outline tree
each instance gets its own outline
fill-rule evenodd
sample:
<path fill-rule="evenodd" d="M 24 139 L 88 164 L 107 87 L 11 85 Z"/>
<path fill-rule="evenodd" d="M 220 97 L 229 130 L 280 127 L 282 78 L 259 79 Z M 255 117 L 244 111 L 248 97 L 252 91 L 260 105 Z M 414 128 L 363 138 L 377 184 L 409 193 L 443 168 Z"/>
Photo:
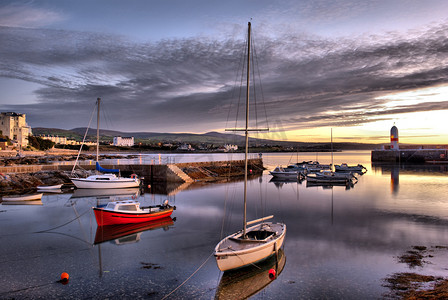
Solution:
<path fill-rule="evenodd" d="M 35 149 L 44 151 L 52 148 L 55 144 L 55 143 L 49 140 L 43 139 L 41 137 L 33 136 L 30 135 L 28 138 L 29 142 L 30 145 L 35 148 Z"/>

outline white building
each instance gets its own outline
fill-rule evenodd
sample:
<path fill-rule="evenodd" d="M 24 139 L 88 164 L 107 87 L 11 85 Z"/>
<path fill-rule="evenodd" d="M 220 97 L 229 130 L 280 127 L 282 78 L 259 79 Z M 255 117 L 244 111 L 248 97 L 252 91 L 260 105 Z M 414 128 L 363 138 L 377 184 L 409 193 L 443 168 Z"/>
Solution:
<path fill-rule="evenodd" d="M 134 137 L 124 137 L 118 136 L 113 138 L 113 145 L 116 146 L 126 146 L 130 147 L 134 146 Z"/>
<path fill-rule="evenodd" d="M 53 136 L 47 135 L 43 135 L 39 137 L 43 138 L 41 139 L 49 140 L 55 143 L 55 144 L 59 144 L 66 145 L 67 143 L 67 138 L 65 137 Z"/>
<path fill-rule="evenodd" d="M 225 152 L 233 151 L 237 151 L 238 150 L 238 146 L 236 145 L 226 144 L 225 146 L 224 144 Z"/>
<path fill-rule="evenodd" d="M 6 136 L 21 147 L 25 147 L 28 146 L 28 136 L 32 134 L 31 128 L 26 122 L 26 114 L 20 114 L 13 112 L 2 112 L 0 115 L 0 130 L 4 136 Z"/>

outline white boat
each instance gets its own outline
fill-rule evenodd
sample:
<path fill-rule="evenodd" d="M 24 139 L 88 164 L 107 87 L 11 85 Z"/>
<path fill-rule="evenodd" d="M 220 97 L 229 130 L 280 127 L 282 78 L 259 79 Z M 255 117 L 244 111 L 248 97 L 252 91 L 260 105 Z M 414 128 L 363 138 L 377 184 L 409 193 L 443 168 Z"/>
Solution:
<path fill-rule="evenodd" d="M 356 166 L 348 166 L 347 163 L 343 163 L 340 165 L 335 165 L 335 168 L 336 172 L 354 172 L 359 173 L 361 174 L 366 172 L 367 170 L 365 167 L 360 164 L 359 164 Z"/>
<path fill-rule="evenodd" d="M 94 175 L 89 176 L 86 178 L 70 178 L 73 183 L 77 188 L 84 189 L 106 189 L 127 188 L 134 188 L 140 186 L 140 180 L 137 178 L 128 178 L 116 176 L 115 174 L 111 174 L 107 173 L 108 174 Z"/>
<path fill-rule="evenodd" d="M 324 171 L 307 174 L 306 177 L 307 181 L 311 182 L 332 183 L 350 183 L 355 177 L 350 173 L 338 173 L 326 170 Z"/>
<path fill-rule="evenodd" d="M 245 131 L 245 163 L 244 192 L 243 229 L 228 236 L 219 242 L 215 248 L 214 253 L 218 267 L 222 271 L 232 270 L 248 266 L 254 263 L 265 260 L 274 254 L 278 254 L 279 249 L 282 247 L 286 233 L 286 224 L 280 223 L 264 222 L 274 216 L 271 216 L 247 222 L 246 217 L 247 187 L 248 165 L 248 132 L 257 130 L 248 128 L 248 118 L 250 80 L 251 24 L 249 21 L 248 26 L 248 38 L 247 43 L 248 47 L 247 58 L 246 106 L 246 124 L 244 129 L 234 129 L 230 131 Z M 250 225 L 254 225 L 248 228 L 246 227 Z"/>
<path fill-rule="evenodd" d="M 279 277 L 285 267 L 286 261 L 286 257 L 282 249 L 280 249 L 277 257 L 273 256 L 259 264 L 238 270 L 226 272 L 222 276 L 215 295 L 215 300 L 221 300 L 248 299 L 252 296 L 257 294 Z"/>
<path fill-rule="evenodd" d="M 41 200 L 43 193 L 38 193 L 36 194 L 28 194 L 20 195 L 4 196 L 2 197 L 2 201 L 5 202 L 19 202 L 28 201 Z"/>
<path fill-rule="evenodd" d="M 116 169 L 105 169 L 100 166 L 98 160 L 99 162 L 99 115 L 101 98 L 97 98 L 97 137 L 96 160 L 96 171 L 106 173 L 101 175 L 97 174 L 89 176 L 86 178 L 78 178 L 74 177 L 74 170 L 77 163 L 77 159 L 74 165 L 72 171 L 72 177 L 70 178 L 72 182 L 77 188 L 92 189 L 102 189 L 106 188 L 110 189 L 115 188 L 128 188 L 139 187 L 141 182 L 137 175 L 133 173 L 130 178 L 122 177 L 113 173 L 120 173 L 120 170 Z M 79 152 L 78 155 L 79 158 Z"/>
<path fill-rule="evenodd" d="M 63 184 L 58 184 L 60 185 L 43 185 L 37 186 L 37 189 L 40 190 L 44 191 L 49 190 L 56 190 L 61 189 Z"/>
<path fill-rule="evenodd" d="M 320 164 L 318 161 L 312 161 L 314 162 L 309 162 L 306 164 L 304 166 L 307 171 L 307 173 L 318 172 L 320 172 L 324 170 L 330 170 L 331 166 L 329 165 Z"/>
<path fill-rule="evenodd" d="M 284 179 L 298 179 L 300 175 L 301 174 L 297 171 L 292 171 L 294 170 L 288 171 L 286 171 L 283 167 L 278 166 L 274 169 L 275 170 L 269 171 L 270 175 L 271 175 L 277 178 Z"/>

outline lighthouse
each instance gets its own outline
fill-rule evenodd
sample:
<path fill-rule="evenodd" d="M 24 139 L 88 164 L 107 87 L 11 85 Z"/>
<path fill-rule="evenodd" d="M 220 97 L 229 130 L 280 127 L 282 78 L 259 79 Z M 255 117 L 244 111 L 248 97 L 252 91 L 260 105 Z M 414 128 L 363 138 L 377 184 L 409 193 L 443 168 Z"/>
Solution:
<path fill-rule="evenodd" d="M 392 150 L 399 150 L 398 139 L 398 129 L 395 125 L 391 128 L 390 133 L 390 141 L 391 143 L 390 148 Z"/>

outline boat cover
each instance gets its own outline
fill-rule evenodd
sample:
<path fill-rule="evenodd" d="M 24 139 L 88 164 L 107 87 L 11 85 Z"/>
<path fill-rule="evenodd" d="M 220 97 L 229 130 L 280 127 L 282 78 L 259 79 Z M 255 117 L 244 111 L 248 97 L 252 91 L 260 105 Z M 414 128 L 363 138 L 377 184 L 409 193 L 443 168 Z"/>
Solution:
<path fill-rule="evenodd" d="M 96 170 L 100 172 L 107 173 L 118 173 L 121 171 L 118 169 L 108 169 L 102 168 L 98 162 L 96 162 Z"/>

